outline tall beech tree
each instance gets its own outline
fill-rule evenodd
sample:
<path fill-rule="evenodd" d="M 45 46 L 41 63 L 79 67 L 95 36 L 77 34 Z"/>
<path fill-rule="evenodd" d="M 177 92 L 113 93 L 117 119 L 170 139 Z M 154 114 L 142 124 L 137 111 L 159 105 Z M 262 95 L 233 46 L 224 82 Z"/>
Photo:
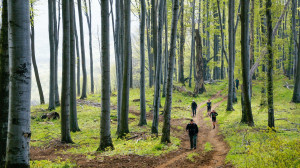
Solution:
<path fill-rule="evenodd" d="M 63 33 L 62 64 L 62 88 L 61 99 L 62 97 L 61 104 L 61 141 L 64 143 L 73 143 L 70 133 L 70 31 L 70 16 L 74 16 L 70 14 L 70 1 L 68 0 L 62 0 L 62 15 L 63 29 Z"/>
<path fill-rule="evenodd" d="M 194 94 L 201 94 L 206 91 L 204 82 L 205 66 L 204 67 L 205 60 L 203 59 L 202 52 L 202 44 L 200 34 L 198 29 L 196 30 L 195 31 L 195 37 L 197 45 L 196 50 L 197 48 L 196 63 L 197 63 L 195 69 L 196 67 L 196 81 L 195 85 Z"/>
<path fill-rule="evenodd" d="M 193 62 L 196 62 L 194 61 L 193 61 L 195 56 L 195 40 L 194 36 L 195 28 L 195 0 L 193 0 L 192 7 L 192 31 L 191 46 L 191 52 L 190 67 L 189 83 L 189 87 L 191 87 L 192 79 L 193 66 Z"/>
<path fill-rule="evenodd" d="M 124 2 L 124 6 L 123 10 L 124 16 L 124 37 L 123 46 L 124 52 L 123 50 L 124 58 L 123 78 L 122 95 L 122 99 L 120 119 L 120 125 L 118 135 L 119 133 L 119 137 L 122 137 L 129 133 L 128 121 L 129 103 L 129 95 L 130 77 L 131 59 L 132 61 L 131 54 L 130 42 L 131 40 L 130 34 L 131 28 L 131 22 L 130 18 L 131 11 L 130 9 L 131 1 L 129 0 L 128 1 Z"/>
<path fill-rule="evenodd" d="M 98 149 L 98 151 L 103 151 L 109 149 L 114 149 L 111 137 L 110 122 L 110 49 L 109 30 L 110 26 L 109 25 L 109 0 L 101 0 L 101 22 L 102 20 L 101 29 L 101 45 L 102 50 L 101 57 L 102 62 L 101 63 L 101 74 L 102 78 L 101 83 L 101 105 L 102 103 L 101 112 L 100 134 L 100 145 Z"/>
<path fill-rule="evenodd" d="M 228 70 L 228 78 L 229 82 L 228 87 L 228 92 L 227 107 L 226 111 L 233 111 L 234 94 L 234 90 L 233 89 L 235 88 L 234 83 L 234 62 L 235 48 L 234 43 L 235 39 L 234 26 L 235 4 L 235 0 L 229 0 L 228 3 L 228 13 L 229 11 L 228 18 L 229 16 L 228 22 L 228 26 L 229 44 L 229 51 Z"/>
<path fill-rule="evenodd" d="M 154 72 L 156 72 L 157 64 L 156 66 L 157 60 L 157 46 L 158 48 L 157 43 L 157 7 L 156 2 L 158 1 L 154 0 L 151 0 L 151 28 L 152 42 L 152 46 L 154 62 Z"/>
<path fill-rule="evenodd" d="M 173 0 L 172 15 L 171 31 L 170 42 L 170 48 L 168 64 L 168 68 L 167 85 L 166 104 L 164 114 L 164 121 L 162 131 L 161 143 L 171 143 L 170 134 L 171 123 L 170 125 L 171 118 L 172 100 L 173 80 L 174 62 L 176 53 L 176 49 L 177 29 L 178 17 L 179 5 L 179 0 Z"/>
<path fill-rule="evenodd" d="M 84 35 L 83 22 L 82 13 L 82 9 L 81 0 L 77 0 L 78 11 L 79 23 L 80 34 L 81 52 L 81 57 L 82 69 L 83 77 L 82 90 L 80 99 L 84 99 L 87 98 L 87 74 L 86 69 L 85 52 Z"/>
<path fill-rule="evenodd" d="M 296 75 L 294 89 L 293 93 L 292 102 L 296 103 L 300 103 L 300 52 L 298 52 L 297 64 Z M 300 48 L 300 27 L 299 30 L 299 35 L 298 48 Z"/>
<path fill-rule="evenodd" d="M 184 18 L 184 0 L 181 0 L 181 6 L 180 15 L 181 19 L 180 24 L 180 45 L 178 65 L 179 66 L 178 71 L 179 82 L 184 83 L 184 49 L 185 39 L 185 35 Z"/>
<path fill-rule="evenodd" d="M 30 167 L 29 146 L 31 135 L 30 127 L 31 85 L 31 62 L 30 29 L 30 6 L 29 0 L 8 0 L 8 23 L 9 57 L 10 82 L 9 85 L 9 109 L 8 132 L 6 160 L 6 168 L 19 167 Z"/>
<path fill-rule="evenodd" d="M 242 118 L 241 122 L 244 123 L 248 124 L 250 126 L 254 126 L 254 124 L 251 106 L 250 82 L 250 68 L 249 47 L 249 1 L 251 0 L 242 0 L 241 3 L 241 19 L 240 17 L 241 23 L 241 52 L 242 72 L 242 77 L 243 81 L 242 86 L 242 91 L 244 95 L 244 101 L 243 106 L 244 104 L 244 110 L 243 112 L 245 117 L 243 118 Z"/>
<path fill-rule="evenodd" d="M 267 39 L 268 51 L 268 61 L 267 76 L 267 80 L 268 102 L 268 127 L 272 128 L 272 130 L 275 126 L 274 114 L 273 97 L 273 53 L 272 46 L 273 48 L 272 39 L 272 31 L 273 33 L 272 26 L 272 20 L 271 13 L 272 2 L 271 0 L 267 0 L 266 3 L 266 10 L 267 28 L 267 33 L 268 41 Z"/>
<path fill-rule="evenodd" d="M 139 125 L 142 126 L 147 124 L 146 117 L 146 109 L 145 90 L 145 25 L 146 11 L 146 7 L 145 0 L 140 0 L 141 9 L 140 16 L 140 57 L 141 55 L 140 64 L 141 73 L 140 80 L 140 118 Z"/>
<path fill-rule="evenodd" d="M 80 131 L 78 124 L 77 117 L 77 111 L 76 92 L 76 64 L 75 45 L 75 19 L 74 15 L 75 11 L 74 6 L 74 0 L 70 0 L 70 130 L 73 132 Z"/>
<path fill-rule="evenodd" d="M 162 74 L 162 41 L 163 23 L 163 17 L 164 5 L 164 1 L 160 1 L 159 6 L 159 14 L 158 37 L 157 55 L 156 62 L 157 60 L 156 67 L 156 72 L 155 85 L 154 102 L 154 106 L 153 119 L 151 133 L 156 134 L 158 134 L 159 115 L 160 99 L 160 95 L 161 89 L 160 89 Z"/>
<path fill-rule="evenodd" d="M 6 167 L 5 166 L 6 148 L 7 142 L 8 120 L 9 108 L 9 66 L 8 35 L 8 13 L 7 0 L 3 0 L 2 3 L 2 21 L 1 30 L 0 51 L 0 94 L 1 92 L 0 101 L 0 153 L 0 167 L 2 168 Z"/>

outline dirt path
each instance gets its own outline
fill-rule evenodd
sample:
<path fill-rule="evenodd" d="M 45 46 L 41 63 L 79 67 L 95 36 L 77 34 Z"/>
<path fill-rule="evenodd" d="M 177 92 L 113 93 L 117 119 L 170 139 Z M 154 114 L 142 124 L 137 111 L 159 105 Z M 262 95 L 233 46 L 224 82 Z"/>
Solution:
<path fill-rule="evenodd" d="M 229 147 L 223 139 L 223 136 L 218 134 L 218 126 L 213 130 L 210 120 L 204 120 L 204 118 L 209 118 L 206 114 L 206 106 L 199 108 L 207 102 L 200 102 L 198 108 L 196 117 L 193 117 L 199 128 L 199 131 L 197 143 L 197 150 L 190 150 L 189 138 L 184 139 L 183 146 L 184 150 L 181 154 L 169 159 L 168 161 L 156 167 L 158 168 L 166 168 L 171 167 L 169 168 L 180 167 L 208 167 L 206 168 L 213 167 L 233 167 L 230 165 L 225 165 L 225 159 L 227 154 L 229 150 Z M 206 143 L 210 143 L 212 147 L 212 150 L 208 152 L 204 152 L 204 147 Z M 223 100 L 213 105 L 213 109 L 217 108 L 222 102 L 227 99 L 223 96 Z M 198 155 L 194 158 L 194 162 L 188 159 L 189 154 Z M 221 91 L 210 99 L 213 100 L 221 96 Z"/>

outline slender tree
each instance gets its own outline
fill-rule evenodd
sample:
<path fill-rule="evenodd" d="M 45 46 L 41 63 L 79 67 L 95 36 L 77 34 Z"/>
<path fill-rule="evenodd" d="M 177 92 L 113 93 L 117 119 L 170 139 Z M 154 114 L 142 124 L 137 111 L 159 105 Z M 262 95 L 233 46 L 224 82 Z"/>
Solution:
<path fill-rule="evenodd" d="M 58 85 L 58 55 L 59 39 L 60 15 L 60 0 L 56 1 L 57 0 L 52 0 L 53 5 L 53 23 L 54 29 L 53 27 L 54 33 L 54 46 L 55 64 L 55 104 L 56 106 L 60 106 L 59 90 Z M 58 22 L 57 19 L 56 11 L 57 13 L 56 7 L 57 1 L 58 3 L 58 13 L 59 11 L 58 18 Z"/>
<path fill-rule="evenodd" d="M 153 70 L 153 64 L 154 60 L 153 59 L 153 55 L 151 51 L 152 50 L 151 47 L 151 37 L 150 32 L 151 27 L 150 23 L 151 25 L 150 19 L 151 21 L 150 16 L 150 8 L 148 7 L 148 11 L 147 11 L 146 15 L 147 15 L 146 21 L 147 31 L 146 29 L 147 33 L 147 48 L 148 54 L 149 76 L 149 87 L 151 88 L 153 85 L 153 79 L 154 75 Z M 148 4 L 149 7 L 150 6 L 149 1 L 149 0 L 148 1 L 147 0 Z"/>
<path fill-rule="evenodd" d="M 62 10 L 63 32 L 63 37 L 62 68 L 62 90 L 61 97 L 62 95 L 61 108 L 61 141 L 64 143 L 73 143 L 70 133 L 70 31 L 70 15 L 70 5 L 69 0 L 62 0 Z"/>
<path fill-rule="evenodd" d="M 295 82 L 293 94 L 292 102 L 296 103 L 300 103 L 300 52 L 298 52 L 297 65 L 296 77 Z M 300 48 L 300 33 L 299 34 L 298 48 Z M 300 28 L 299 27 L 299 32 L 300 32 Z"/>
<path fill-rule="evenodd" d="M 34 6 L 34 2 L 32 0 L 30 3 L 32 8 L 30 12 L 31 28 L 31 47 L 32 63 L 35 75 L 37 85 L 39 93 L 40 99 L 40 104 L 45 104 L 44 96 L 41 83 L 40 80 L 38 69 L 36 62 L 35 53 L 35 35 L 34 18 L 34 9 L 33 11 Z"/>
<path fill-rule="evenodd" d="M 8 134 L 6 160 L 6 168 L 21 167 L 30 167 L 29 148 L 30 139 L 31 137 L 30 124 L 31 78 L 31 56 L 30 49 L 31 51 L 30 42 L 30 11 L 29 0 L 9 0 L 8 3 L 8 21 L 9 57 L 10 81 L 9 88 L 10 92 L 9 97 L 9 109 Z"/>
<path fill-rule="evenodd" d="M 80 65 L 80 56 L 79 43 L 77 29 L 76 22 L 76 18 L 75 9 L 73 14 L 74 20 L 74 30 L 75 40 L 76 48 L 76 52 L 77 58 L 76 56 L 77 68 L 77 95 L 80 96 L 80 73 L 81 75 L 80 70 L 81 72 Z"/>
<path fill-rule="evenodd" d="M 154 62 L 154 72 L 156 72 L 157 64 L 156 66 L 157 60 L 157 46 L 158 48 L 157 43 L 157 11 L 156 0 L 151 0 L 151 27 L 152 43 L 153 52 Z"/>
<path fill-rule="evenodd" d="M 146 7 L 145 0 L 140 0 L 141 9 L 140 16 L 141 20 L 140 21 L 140 57 L 141 55 L 140 64 L 141 71 L 140 82 L 140 114 L 141 112 L 139 124 L 140 126 L 145 125 L 147 124 L 146 119 L 146 109 L 145 90 L 145 23 Z"/>
<path fill-rule="evenodd" d="M 53 6 L 53 1 L 55 0 L 48 0 L 48 22 L 49 35 L 50 53 L 50 76 L 49 83 L 50 81 L 49 88 L 49 105 L 48 109 L 51 110 L 55 109 L 55 94 L 56 90 L 55 81 L 55 47 L 54 24 L 54 16 L 53 11 L 54 13 Z"/>
<path fill-rule="evenodd" d="M 111 137 L 110 122 L 110 60 L 109 29 L 109 0 L 101 0 L 101 22 L 102 20 L 101 29 L 101 40 L 102 50 L 101 57 L 102 55 L 101 74 L 102 78 L 101 83 L 101 102 L 102 106 L 101 111 L 100 135 L 100 145 L 98 149 L 98 151 L 103 151 L 109 149 L 114 149 Z"/>
<path fill-rule="evenodd" d="M 89 34 L 89 44 L 90 60 L 90 71 L 91 87 L 91 93 L 94 93 L 94 83 L 93 66 L 93 58 L 92 41 L 92 21 L 91 4 L 91 0 L 88 0 L 88 6 L 86 0 L 84 0 L 85 10 L 85 14 L 87 22 Z"/>
<path fill-rule="evenodd" d="M 9 106 L 9 67 L 8 34 L 8 17 L 7 0 L 3 0 L 2 3 L 2 21 L 1 30 L 0 51 L 0 94 L 1 92 L 0 101 L 0 153 L 0 168 L 4 168 L 5 166 L 6 149 L 7 141 L 8 122 Z"/>
<path fill-rule="evenodd" d="M 80 131 L 78 124 L 77 118 L 77 114 L 76 91 L 76 64 L 75 45 L 75 19 L 74 15 L 75 11 L 74 6 L 74 0 L 70 0 L 70 130 L 73 132 Z"/>
<path fill-rule="evenodd" d="M 243 83 L 242 86 L 242 91 L 244 95 L 244 112 L 246 117 L 240 122 L 245 123 L 246 123 L 250 126 L 254 126 L 254 123 L 252 113 L 251 104 L 250 83 L 250 68 L 249 47 L 249 0 L 242 0 L 241 3 L 241 52 L 242 72 Z"/>
<path fill-rule="evenodd" d="M 267 0 L 266 3 L 266 9 L 267 27 L 267 34 L 268 39 L 267 43 L 268 47 L 268 59 L 267 78 L 268 82 L 267 86 L 268 94 L 268 127 L 274 129 L 275 125 L 274 118 L 273 96 L 273 54 L 272 45 L 273 47 L 272 40 L 272 31 L 273 33 L 272 27 L 271 12 L 272 2 L 271 0 Z"/>
<path fill-rule="evenodd" d="M 166 95 L 166 86 L 167 82 L 168 66 L 168 22 L 167 17 L 168 19 L 167 14 L 167 2 L 164 3 L 166 3 L 165 6 L 165 11 L 164 13 L 165 17 L 164 15 L 165 21 L 165 60 L 164 73 L 164 77 L 165 75 L 163 86 L 162 97 L 165 97 Z"/>
<path fill-rule="evenodd" d="M 179 82 L 184 83 L 184 49 L 185 37 L 184 30 L 185 32 L 184 23 L 184 0 L 181 0 L 181 8 L 180 15 L 181 19 L 180 24 L 180 48 L 179 52 L 180 51 L 178 63 L 179 67 L 179 72 L 178 74 L 179 78 Z"/>
<path fill-rule="evenodd" d="M 82 90 L 80 99 L 84 99 L 87 98 L 87 80 L 86 64 L 85 59 L 85 52 L 84 35 L 83 24 L 82 13 L 82 9 L 81 0 L 77 0 L 78 10 L 79 23 L 80 33 L 81 50 L 81 61 L 82 65 L 83 79 Z"/>
<path fill-rule="evenodd" d="M 130 45 L 130 38 L 131 40 L 130 33 L 131 28 L 130 17 L 131 19 L 130 14 L 131 13 L 130 6 L 131 1 L 129 0 L 125 2 L 124 3 L 124 7 L 123 11 L 124 15 L 124 43 L 123 41 L 124 57 L 123 79 L 122 96 L 122 101 L 120 118 L 119 137 L 122 137 L 129 133 L 128 122 L 129 100 L 129 95 L 130 75 L 130 71 L 131 57 L 130 50 L 131 52 Z"/>
<path fill-rule="evenodd" d="M 156 62 L 157 60 L 156 67 L 156 73 L 155 84 L 154 103 L 154 108 L 153 117 L 152 128 L 151 132 L 154 134 L 158 134 L 159 115 L 160 99 L 160 95 L 161 89 L 160 89 L 162 73 L 162 55 L 162 41 L 163 23 L 163 17 L 164 5 L 164 1 L 160 1 L 159 6 L 159 17 L 158 36 L 158 44 L 157 55 Z"/>
<path fill-rule="evenodd" d="M 214 61 L 213 78 L 214 80 L 219 79 L 220 79 L 220 71 L 219 62 L 220 62 L 218 54 L 219 54 L 219 40 L 220 36 L 219 33 L 220 25 L 218 23 L 218 17 L 217 6 L 214 2 L 213 5 L 213 9 L 214 25 L 214 29 L 213 44 L 214 44 L 213 51 Z"/>
<path fill-rule="evenodd" d="M 229 52 L 228 71 L 228 78 L 229 82 L 228 87 L 228 92 L 227 107 L 226 111 L 231 111 L 235 109 L 233 109 L 234 95 L 234 91 L 233 89 L 235 88 L 234 83 L 234 60 L 235 50 L 234 43 L 235 39 L 234 26 L 234 19 L 235 11 L 234 13 L 235 7 L 235 0 L 229 0 L 228 3 L 229 14 L 228 15 L 229 19 L 228 20 L 228 25 L 229 43 Z"/>
<path fill-rule="evenodd" d="M 174 63 L 176 52 L 177 27 L 178 19 L 179 4 L 179 0 L 173 0 L 172 18 L 171 29 L 170 44 L 170 48 L 168 66 L 168 67 L 167 88 L 165 112 L 164 113 L 164 121 L 162 131 L 161 143 L 169 143 L 171 142 L 170 137 L 170 131 L 171 123 L 170 125 L 171 118 L 172 100 L 173 80 Z"/>
<path fill-rule="evenodd" d="M 190 68 L 189 83 L 189 87 L 191 87 L 192 79 L 193 66 L 193 62 L 195 55 L 195 40 L 194 36 L 195 28 L 195 0 L 193 0 L 192 7 L 192 31 L 191 46 L 191 55 Z"/>

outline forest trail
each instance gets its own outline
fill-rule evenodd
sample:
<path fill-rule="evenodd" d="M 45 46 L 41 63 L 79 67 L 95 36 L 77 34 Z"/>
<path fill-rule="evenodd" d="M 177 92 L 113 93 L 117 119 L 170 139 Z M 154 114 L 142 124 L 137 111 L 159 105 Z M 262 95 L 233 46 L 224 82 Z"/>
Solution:
<path fill-rule="evenodd" d="M 186 138 L 182 140 L 183 142 L 182 148 L 185 149 L 183 153 L 174 157 L 169 159 L 166 163 L 157 166 L 157 168 L 191 167 L 205 167 L 209 168 L 220 167 L 233 167 L 230 165 L 226 165 L 225 160 L 226 156 L 230 149 L 228 145 L 224 140 L 224 137 L 221 135 L 219 135 L 218 124 L 216 129 L 212 129 L 211 120 L 204 119 L 209 117 L 206 115 L 207 111 L 207 107 L 205 106 L 206 102 L 202 102 L 198 104 L 197 114 L 194 118 L 194 122 L 195 121 L 199 128 L 197 143 L 197 150 L 190 150 L 190 145 L 189 138 L 186 132 Z M 221 103 L 225 101 L 227 97 L 223 97 L 221 101 L 212 105 L 213 109 L 217 108 Z M 210 143 L 213 150 L 205 152 L 205 143 Z M 220 91 L 210 99 L 212 100 L 221 97 Z M 195 155 L 194 162 L 186 158 L 190 155 Z"/>

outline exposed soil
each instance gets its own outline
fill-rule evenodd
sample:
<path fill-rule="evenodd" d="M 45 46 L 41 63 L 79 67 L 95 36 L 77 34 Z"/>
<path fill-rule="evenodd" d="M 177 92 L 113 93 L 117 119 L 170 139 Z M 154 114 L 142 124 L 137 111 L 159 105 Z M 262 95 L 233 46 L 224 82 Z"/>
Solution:
<path fill-rule="evenodd" d="M 125 167 L 140 168 L 155 168 L 194 167 L 202 167 L 206 168 L 213 167 L 234 167 L 230 164 L 226 164 L 225 161 L 226 156 L 230 148 L 224 140 L 224 137 L 218 132 L 218 126 L 214 129 L 212 129 L 211 121 L 204 120 L 207 116 L 204 117 L 204 112 L 206 115 L 206 106 L 202 107 L 206 102 L 201 102 L 198 104 L 197 115 L 193 118 L 199 127 L 199 131 L 196 150 L 191 150 L 190 147 L 188 134 L 183 130 L 178 129 L 177 126 L 181 126 L 183 129 L 186 126 L 181 119 L 174 119 L 171 121 L 172 129 L 172 135 L 180 138 L 182 142 L 178 150 L 169 153 L 158 157 L 152 156 L 147 156 L 131 155 L 107 157 L 97 153 L 92 155 L 97 156 L 93 159 L 87 159 L 85 155 L 65 154 L 67 155 L 59 154 L 56 151 L 67 149 L 71 147 L 67 144 L 62 144 L 57 140 L 52 141 L 48 147 L 42 148 L 31 147 L 31 160 L 49 160 L 54 161 L 58 156 L 65 160 L 69 159 L 70 160 L 80 167 L 108 167 L 121 168 Z M 212 150 L 208 152 L 204 152 L 204 145 L 208 142 L 212 145 Z M 197 153 L 197 156 L 193 157 L 194 161 L 188 160 L 187 155 Z M 222 101 L 212 105 L 214 109 L 218 106 L 227 99 L 224 96 Z M 212 96 L 211 100 L 222 97 L 220 90 L 216 95 Z M 137 133 L 135 138 L 139 138 L 145 135 L 142 133 Z M 134 115 L 139 115 L 139 113 L 131 111 Z M 146 118 L 151 119 L 151 115 Z M 90 101 L 86 104 L 92 104 Z"/>

